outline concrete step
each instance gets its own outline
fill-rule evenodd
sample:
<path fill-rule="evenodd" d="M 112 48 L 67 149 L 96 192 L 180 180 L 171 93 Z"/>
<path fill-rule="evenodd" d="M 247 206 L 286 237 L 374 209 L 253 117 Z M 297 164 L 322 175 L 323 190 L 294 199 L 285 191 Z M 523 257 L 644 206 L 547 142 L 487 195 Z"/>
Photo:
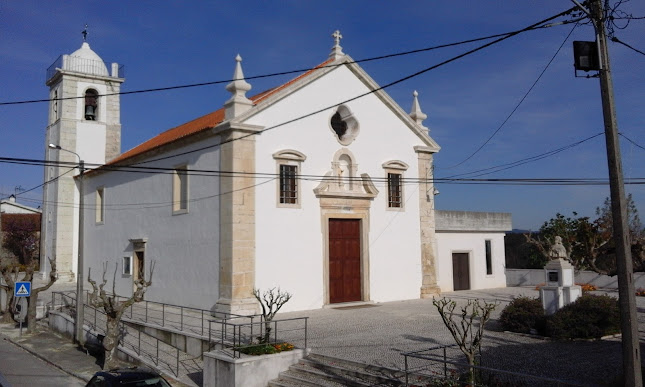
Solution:
<path fill-rule="evenodd" d="M 326 386 L 335 387 L 346 386 L 353 387 L 376 386 L 400 386 L 404 384 L 404 375 L 402 371 L 326 356 L 315 354 L 311 354 L 298 363 L 292 366 L 286 371 L 280 374 L 280 378 L 271 382 L 269 386 L 280 387 L 303 386 Z"/>

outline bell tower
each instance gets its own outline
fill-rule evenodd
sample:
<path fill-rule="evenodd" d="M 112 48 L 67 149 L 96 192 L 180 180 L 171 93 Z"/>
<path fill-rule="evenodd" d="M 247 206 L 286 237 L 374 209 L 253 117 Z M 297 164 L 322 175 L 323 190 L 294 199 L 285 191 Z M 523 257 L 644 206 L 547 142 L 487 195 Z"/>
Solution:
<path fill-rule="evenodd" d="M 47 258 L 56 259 L 60 280 L 73 280 L 77 273 L 79 224 L 79 173 L 82 160 L 89 170 L 120 155 L 121 137 L 120 110 L 120 88 L 124 80 L 123 67 L 116 63 L 106 64 L 90 47 L 86 40 L 87 34 L 86 28 L 81 47 L 70 55 L 62 55 L 47 69 L 46 84 L 49 88 L 49 111 L 45 142 L 45 158 L 48 162 L 44 170 L 43 207 L 40 270 L 43 275 L 49 271 Z"/>

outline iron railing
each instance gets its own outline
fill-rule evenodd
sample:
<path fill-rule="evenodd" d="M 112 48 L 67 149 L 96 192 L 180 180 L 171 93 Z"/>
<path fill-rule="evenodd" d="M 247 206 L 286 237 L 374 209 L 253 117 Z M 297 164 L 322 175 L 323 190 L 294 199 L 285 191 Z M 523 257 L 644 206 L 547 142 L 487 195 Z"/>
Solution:
<path fill-rule="evenodd" d="M 245 318 L 249 317 L 252 319 L 258 316 L 244 316 L 231 313 L 221 312 L 157 302 L 144 300 L 135 303 L 129 307 L 123 316 L 134 322 L 137 321 L 186 332 L 197 334 L 203 337 L 207 336 L 207 328 L 211 319 L 222 320 Z M 116 301 L 124 300 L 128 298 L 116 295 Z M 86 300 L 89 299 L 89 291 L 86 291 Z"/>
<path fill-rule="evenodd" d="M 129 326 L 124 321 L 120 321 L 120 329 L 119 346 L 122 348 L 129 348 L 136 353 L 141 358 L 147 358 L 158 367 L 167 369 L 176 376 L 178 375 L 180 363 L 180 350 L 172 345 L 168 344 L 156 337 Z M 90 334 L 98 338 L 92 331 L 104 335 L 106 334 L 105 324 L 107 320 L 106 314 L 93 306 L 86 303 L 86 310 L 92 310 L 91 317 L 85 314 L 83 322 L 92 327 Z M 76 303 L 75 292 L 52 292 L 52 309 L 58 309 L 69 314 L 70 316 L 74 316 L 73 310 Z"/>
<path fill-rule="evenodd" d="M 302 318 L 281 319 L 277 319 L 270 321 L 264 321 L 262 317 L 259 321 L 242 322 L 241 319 L 209 320 L 209 350 L 215 348 L 224 353 L 234 358 L 239 358 L 245 350 L 260 345 L 275 345 L 287 343 L 292 345 L 296 348 L 307 348 L 308 332 L 308 317 L 300 317 Z M 267 331 L 269 338 L 266 337 Z"/>
<path fill-rule="evenodd" d="M 113 77 L 111 63 L 102 61 L 83 58 L 66 55 L 60 55 L 48 68 L 46 72 L 46 81 L 50 79 L 55 75 L 57 70 L 60 69 L 96 75 Z M 118 68 L 116 77 L 121 78 L 125 77 L 124 65 L 118 65 Z"/>
<path fill-rule="evenodd" d="M 421 381 L 433 380 L 435 384 L 439 383 L 446 386 L 553 386 L 563 387 L 568 386 L 583 386 L 583 384 L 551 378 L 492 368 L 481 365 L 481 354 L 477 365 L 470 365 L 466 362 L 463 355 L 459 356 L 460 352 L 457 345 L 443 345 L 419 351 L 403 353 L 405 365 L 405 386 L 415 385 Z"/>

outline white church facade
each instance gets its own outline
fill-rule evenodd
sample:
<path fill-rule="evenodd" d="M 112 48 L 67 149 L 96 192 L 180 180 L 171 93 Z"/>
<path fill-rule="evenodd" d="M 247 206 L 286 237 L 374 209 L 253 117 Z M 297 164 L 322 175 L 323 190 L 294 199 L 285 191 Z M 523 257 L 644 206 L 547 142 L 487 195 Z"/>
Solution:
<path fill-rule="evenodd" d="M 82 178 L 65 175 L 46 185 L 42 226 L 47 233 L 42 257 L 55 256 L 62 272 L 74 276 L 79 249 L 80 245 L 86 274 L 91 267 L 93 277 L 100 277 L 105 261 L 111 274 L 117 265 L 116 293 L 131 295 L 134 281 L 155 262 L 153 284 L 145 295 L 147 300 L 234 313 L 256 313 L 258 305 L 251 291 L 279 287 L 294 294 L 283 310 L 303 310 L 356 302 L 380 302 L 427 297 L 455 289 L 505 287 L 504 260 L 504 233 L 512 228 L 509 214 L 436 211 L 432 171 L 433 158 L 440 149 L 421 122 L 426 118 L 419 106 L 417 92 L 413 96 L 411 113 L 404 111 L 363 69 L 341 50 L 338 34 L 332 52 L 324 63 L 285 84 L 250 98 L 246 94 L 252 87 L 244 79 L 240 56 L 236 58 L 233 80 L 226 88 L 232 94 L 220 109 L 166 131 L 120 155 L 119 87 L 123 81 L 118 65 L 83 68 L 71 66 L 76 62 L 93 63 L 99 59 L 86 43 L 48 77 L 52 100 L 46 144 L 58 145 L 61 149 L 47 147 L 47 160 L 68 161 L 70 166 L 48 167 L 44 177 L 50 181 L 81 160 L 104 165 L 86 172 Z M 79 189 L 83 187 L 82 238 L 79 244 Z M 58 101 L 56 95 L 79 98 Z"/>

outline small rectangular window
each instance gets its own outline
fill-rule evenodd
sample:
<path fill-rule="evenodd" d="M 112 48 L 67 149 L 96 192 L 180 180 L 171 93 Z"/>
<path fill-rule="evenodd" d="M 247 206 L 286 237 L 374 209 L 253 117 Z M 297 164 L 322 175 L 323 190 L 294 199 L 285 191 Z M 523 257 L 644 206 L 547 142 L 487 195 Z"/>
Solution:
<path fill-rule="evenodd" d="M 402 202 L 402 189 L 401 174 L 395 173 L 388 173 L 388 207 L 393 208 L 401 208 L 403 203 Z"/>
<path fill-rule="evenodd" d="M 491 275 L 493 274 L 492 263 L 492 257 L 491 240 L 485 240 L 485 247 L 486 267 L 486 273 L 487 275 Z"/>
<path fill-rule="evenodd" d="M 187 166 L 176 167 L 173 177 L 173 213 L 182 213 L 188 211 L 188 170 Z"/>
<path fill-rule="evenodd" d="M 297 184 L 297 166 L 293 165 L 288 165 L 280 164 L 280 204 L 297 204 L 298 197 L 297 196 L 298 189 Z"/>
<path fill-rule="evenodd" d="M 123 274 L 126 275 L 131 275 L 132 273 L 132 257 L 130 256 L 127 256 L 123 257 Z"/>
<path fill-rule="evenodd" d="M 104 195 L 104 188 L 98 188 L 96 192 L 96 223 L 103 223 L 104 221 L 105 212 Z"/>

